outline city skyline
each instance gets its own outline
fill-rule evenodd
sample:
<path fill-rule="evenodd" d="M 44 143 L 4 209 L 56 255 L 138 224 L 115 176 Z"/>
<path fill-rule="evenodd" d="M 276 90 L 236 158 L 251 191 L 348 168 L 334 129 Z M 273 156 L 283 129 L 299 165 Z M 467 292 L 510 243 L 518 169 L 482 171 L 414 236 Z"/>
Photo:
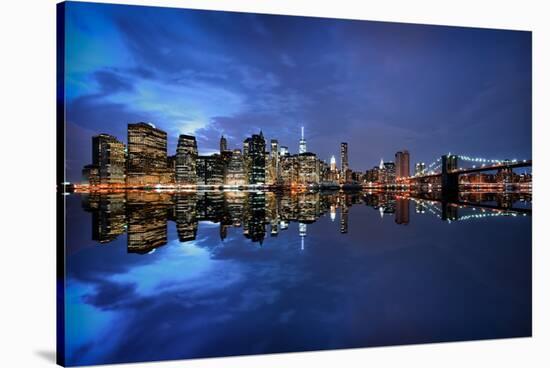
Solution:
<path fill-rule="evenodd" d="M 531 190 L 531 160 L 474 158 L 469 156 L 447 153 L 430 163 L 416 162 L 411 174 L 410 154 L 408 150 L 396 151 L 394 161 L 380 160 L 380 164 L 364 172 L 354 170 L 349 161 L 348 142 L 340 142 L 340 167 L 337 166 L 335 156 L 331 156 L 330 163 L 318 157 L 316 153 L 308 149 L 303 126 L 300 137 L 298 153 L 289 152 L 288 147 L 279 145 L 279 139 L 267 140 L 262 131 L 242 140 L 242 147 L 230 148 L 226 137 L 221 135 L 219 141 L 219 152 L 201 156 L 195 136 L 180 133 L 176 152 L 171 156 L 168 152 L 168 134 L 151 123 L 140 122 L 127 125 L 128 146 L 115 137 L 105 133 L 92 137 L 92 163 L 84 166 L 82 170 L 82 182 L 68 184 L 83 189 L 89 184 L 91 191 L 100 187 L 149 188 L 153 186 L 167 188 L 189 188 L 212 187 L 219 188 L 245 188 L 251 186 L 274 189 L 306 188 L 313 189 L 362 189 L 382 187 L 391 190 L 419 190 L 423 191 L 440 190 L 444 196 L 456 197 L 460 187 L 484 185 L 497 190 Z M 518 168 L 524 168 L 523 174 L 513 172 Z"/>
<path fill-rule="evenodd" d="M 267 138 L 275 137 L 293 152 L 299 151 L 300 126 L 306 127 L 308 148 L 327 162 L 332 155 L 338 156 L 338 142 L 348 142 L 351 146 L 349 158 L 356 170 L 365 171 L 381 159 L 392 162 L 395 152 L 406 149 L 415 154 L 412 162 L 426 162 L 448 151 L 486 157 L 507 158 L 531 158 L 531 35 L 527 32 L 312 18 L 140 7 L 119 7 L 110 5 L 67 3 L 67 181 L 79 181 L 82 166 L 91 162 L 89 137 L 101 133 L 112 134 L 126 144 L 125 129 L 129 122 L 151 121 L 171 137 L 181 134 L 194 135 L 203 155 L 217 151 L 221 133 L 232 143 L 261 130 Z M 168 139 L 168 152 L 175 152 L 178 139 Z M 224 47 L 226 40 L 233 48 Z"/>
<path fill-rule="evenodd" d="M 532 32 L 338 19 L 75 2 L 57 4 L 57 142 L 57 248 L 58 364 L 73 366 L 282 353 L 532 336 L 532 45 Z"/>

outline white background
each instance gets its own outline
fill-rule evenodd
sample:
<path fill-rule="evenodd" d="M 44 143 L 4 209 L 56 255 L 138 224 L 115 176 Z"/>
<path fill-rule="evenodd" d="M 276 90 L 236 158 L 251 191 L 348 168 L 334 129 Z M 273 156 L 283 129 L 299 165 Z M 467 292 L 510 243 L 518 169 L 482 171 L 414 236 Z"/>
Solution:
<path fill-rule="evenodd" d="M 55 0 L 2 1 L 0 29 L 0 88 L 2 92 L 0 103 L 0 186 L 0 243 L 2 250 L 0 261 L 0 367 L 41 367 L 54 365 L 55 351 L 55 73 Z M 533 289 L 533 338 L 393 347 L 211 359 L 130 365 L 118 365 L 118 367 L 260 367 L 344 366 L 349 367 L 382 366 L 429 367 L 498 366 L 507 367 L 530 366 L 549 366 L 550 334 L 549 318 L 550 308 L 549 295 L 550 243 L 546 235 L 550 221 L 544 211 L 550 207 L 546 190 L 549 186 L 548 164 L 544 160 L 550 158 L 547 142 L 550 104 L 549 83 L 550 53 L 549 16 L 543 0 L 501 1 L 386 0 L 370 1 L 339 0 L 335 1 L 305 0 L 227 0 L 115 1 L 109 2 L 226 10 L 437 24 L 533 30 L 534 134 L 533 138 L 535 190 L 534 202 Z"/>

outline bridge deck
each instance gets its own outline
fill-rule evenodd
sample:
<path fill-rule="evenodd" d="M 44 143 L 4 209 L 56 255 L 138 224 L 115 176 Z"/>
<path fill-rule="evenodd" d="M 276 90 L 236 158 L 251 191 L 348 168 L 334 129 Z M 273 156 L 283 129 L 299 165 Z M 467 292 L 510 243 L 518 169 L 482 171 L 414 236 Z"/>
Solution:
<path fill-rule="evenodd" d="M 455 170 L 449 171 L 449 174 L 466 174 L 479 172 L 490 171 L 507 168 L 513 168 L 528 167 L 532 166 L 532 160 L 523 160 L 525 161 L 520 161 L 513 163 L 509 163 L 496 165 L 475 167 L 465 169 Z M 409 179 L 415 180 L 428 178 L 439 177 L 443 174 L 440 173 L 433 173 L 435 174 L 430 174 L 419 176 L 412 177 Z"/>

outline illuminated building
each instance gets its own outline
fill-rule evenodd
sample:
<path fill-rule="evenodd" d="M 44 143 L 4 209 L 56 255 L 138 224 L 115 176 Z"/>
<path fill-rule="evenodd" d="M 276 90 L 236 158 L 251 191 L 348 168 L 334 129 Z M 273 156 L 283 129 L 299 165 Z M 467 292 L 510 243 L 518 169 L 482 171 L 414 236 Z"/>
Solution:
<path fill-rule="evenodd" d="M 342 142 L 340 148 L 341 171 L 341 173 L 340 178 L 342 182 L 347 182 L 348 177 L 349 173 L 348 174 L 349 169 L 348 152 L 348 145 L 346 142 Z"/>
<path fill-rule="evenodd" d="M 355 183 L 361 183 L 365 180 L 365 176 L 362 172 L 358 172 L 352 171 L 351 176 L 352 181 Z"/>
<path fill-rule="evenodd" d="M 426 165 L 424 162 L 420 162 L 415 164 L 415 176 L 417 176 L 424 175 L 426 172 Z"/>
<path fill-rule="evenodd" d="M 405 151 L 400 151 L 395 154 L 395 156 L 396 178 L 399 179 L 406 178 L 410 176 L 410 156 L 408 150 L 403 150 Z"/>
<path fill-rule="evenodd" d="M 335 156 L 333 155 L 332 154 L 330 161 L 330 169 L 332 172 L 337 171 L 336 162 Z"/>
<path fill-rule="evenodd" d="M 306 143 L 306 141 L 304 137 L 304 128 L 302 125 L 301 130 L 301 138 L 299 142 L 299 154 L 302 154 L 307 152 Z"/>
<path fill-rule="evenodd" d="M 285 155 L 280 157 L 280 177 L 281 183 L 285 186 L 290 186 L 294 183 L 297 183 L 298 179 L 298 155 Z"/>
<path fill-rule="evenodd" d="M 367 182 L 374 183 L 379 182 L 379 177 L 380 167 L 378 166 L 376 166 L 372 168 L 374 169 L 367 170 L 365 175 L 365 179 Z"/>
<path fill-rule="evenodd" d="M 322 160 L 318 160 L 319 170 L 319 180 L 320 182 L 324 182 L 331 181 L 331 174 L 330 167 L 327 163 L 327 162 Z"/>
<path fill-rule="evenodd" d="M 179 137 L 176 153 L 176 169 L 175 174 L 176 183 L 182 185 L 193 185 L 197 184 L 197 171 L 196 162 L 198 154 L 197 143 L 195 137 L 193 136 L 181 134 Z"/>
<path fill-rule="evenodd" d="M 390 185 L 395 184 L 396 172 L 396 168 L 394 163 L 392 162 L 383 162 L 383 160 L 382 159 L 380 164 L 379 171 L 379 177 L 378 181 L 382 184 L 386 185 Z"/>
<path fill-rule="evenodd" d="M 127 184 L 131 186 L 139 186 L 169 183 L 170 175 L 167 166 L 167 136 L 166 132 L 156 128 L 151 124 L 140 122 L 141 123 L 128 124 L 128 147 L 127 170 Z"/>
<path fill-rule="evenodd" d="M 107 134 L 99 134 L 99 135 L 92 137 L 92 164 L 96 166 L 99 170 L 98 174 L 100 184 L 125 184 L 125 145 L 115 137 Z"/>
<path fill-rule="evenodd" d="M 82 171 L 82 175 L 85 182 L 92 186 L 96 186 L 100 184 L 99 167 L 95 165 L 85 165 Z"/>
<path fill-rule="evenodd" d="M 228 150 L 227 147 L 227 142 L 226 138 L 222 135 L 220 139 L 220 154 Z"/>
<path fill-rule="evenodd" d="M 352 173 L 350 169 L 349 170 L 348 149 L 348 145 L 346 142 L 342 142 L 341 145 L 340 150 L 341 170 L 339 180 L 342 183 L 348 183 L 352 181 Z"/>
<path fill-rule="evenodd" d="M 245 165 L 242 154 L 240 149 L 236 149 L 232 151 L 232 154 L 226 167 L 225 176 L 225 185 L 236 186 L 247 185 L 247 179 L 245 169 Z"/>
<path fill-rule="evenodd" d="M 306 152 L 298 155 L 298 182 L 303 185 L 311 184 L 315 184 L 319 183 L 319 162 L 315 154 L 310 152 Z"/>
<path fill-rule="evenodd" d="M 266 183 L 271 185 L 278 183 L 279 179 L 279 154 L 278 141 L 272 138 L 271 143 L 271 150 L 268 159 L 268 164 L 266 170 Z"/>
<path fill-rule="evenodd" d="M 287 146 L 280 146 L 280 156 L 285 156 L 289 155 L 289 151 Z"/>
<path fill-rule="evenodd" d="M 248 179 L 248 184 L 265 184 L 265 169 L 266 165 L 265 150 L 265 140 L 261 131 L 260 134 L 255 134 L 245 140 L 243 144 L 243 155 L 244 155 L 246 171 Z"/>
<path fill-rule="evenodd" d="M 224 167 L 223 162 L 219 154 L 215 154 L 210 156 L 198 156 L 196 161 L 197 175 L 197 185 L 205 185 L 220 186 L 224 184 Z"/>

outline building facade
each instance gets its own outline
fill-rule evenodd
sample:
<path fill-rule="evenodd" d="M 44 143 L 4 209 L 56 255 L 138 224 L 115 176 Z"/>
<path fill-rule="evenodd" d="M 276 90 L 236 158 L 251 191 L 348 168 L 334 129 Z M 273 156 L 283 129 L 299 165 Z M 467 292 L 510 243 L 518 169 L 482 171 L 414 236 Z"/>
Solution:
<path fill-rule="evenodd" d="M 129 186 L 136 186 L 166 184 L 170 182 L 170 175 L 167 166 L 167 136 L 166 132 L 156 128 L 151 124 L 140 122 L 141 123 L 128 124 L 128 145 L 127 168 L 127 176 L 126 181 Z"/>
<path fill-rule="evenodd" d="M 96 165 L 90 164 L 83 167 L 82 174 L 84 181 L 85 182 L 87 183 L 91 186 L 95 186 L 100 185 L 99 167 Z"/>
<path fill-rule="evenodd" d="M 193 185 L 197 184 L 197 170 L 196 163 L 198 154 L 197 143 L 194 136 L 186 135 L 183 134 L 179 136 L 176 154 L 176 163 L 175 174 L 176 184 L 183 185 Z"/>
<path fill-rule="evenodd" d="M 216 154 L 209 156 L 198 156 L 196 160 L 197 176 L 197 185 L 220 186 L 224 184 L 224 167 L 223 162 L 220 155 Z"/>
<path fill-rule="evenodd" d="M 397 179 L 401 179 L 406 178 L 410 176 L 410 156 L 408 151 L 406 150 L 402 150 L 404 151 L 398 151 L 395 155 L 396 177 Z"/>
<path fill-rule="evenodd" d="M 260 134 L 255 134 L 245 140 L 243 144 L 243 153 L 245 161 L 245 165 L 247 176 L 247 180 L 249 184 L 265 184 L 266 175 L 265 171 L 266 167 L 266 150 L 265 140 L 262 132 L 260 130 Z"/>
<path fill-rule="evenodd" d="M 306 152 L 298 155 L 298 173 L 297 177 L 298 179 L 298 183 L 302 185 L 315 184 L 319 184 L 319 161 L 314 153 Z"/>
<path fill-rule="evenodd" d="M 232 153 L 231 157 L 226 167 L 225 174 L 225 180 L 223 184 L 231 186 L 241 186 L 247 184 L 247 176 L 246 176 L 244 159 L 242 153 L 240 149 L 234 149 Z"/>
<path fill-rule="evenodd" d="M 341 172 L 340 177 L 342 182 L 347 182 L 347 178 L 349 175 L 348 171 L 349 171 L 348 149 L 348 145 L 346 142 L 342 142 L 340 146 L 340 154 L 341 168 Z"/>
<path fill-rule="evenodd" d="M 382 184 L 387 185 L 391 185 L 395 184 L 396 178 L 396 168 L 395 163 L 391 162 L 386 162 L 381 165 L 381 166 L 379 170 L 379 179 L 378 181 Z"/>
<path fill-rule="evenodd" d="M 92 137 L 92 164 L 98 168 L 99 184 L 125 184 L 125 169 L 126 158 L 125 145 L 115 137 L 107 134 L 99 134 L 99 135 Z"/>

